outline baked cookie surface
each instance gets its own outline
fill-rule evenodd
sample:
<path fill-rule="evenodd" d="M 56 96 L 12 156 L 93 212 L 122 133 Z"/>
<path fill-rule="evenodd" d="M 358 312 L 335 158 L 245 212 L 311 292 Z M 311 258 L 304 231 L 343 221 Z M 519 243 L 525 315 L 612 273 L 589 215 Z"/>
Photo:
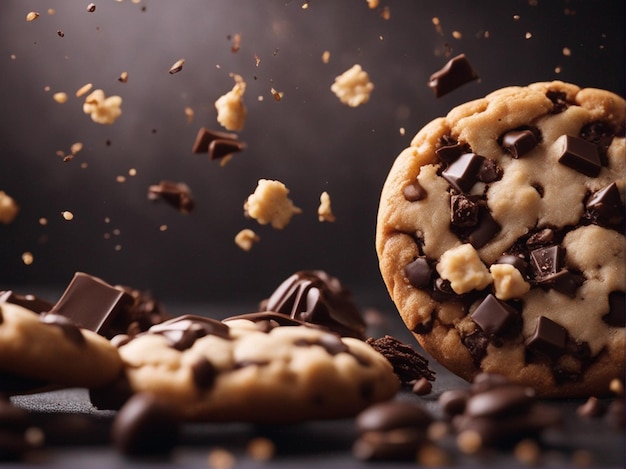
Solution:
<path fill-rule="evenodd" d="M 186 315 L 162 323 L 120 345 L 119 352 L 124 362 L 127 385 L 132 393 L 147 392 L 175 405 L 185 419 L 211 421 L 235 421 L 273 424 L 352 416 L 372 403 L 389 399 L 398 391 L 400 384 L 390 363 L 370 346 L 357 339 L 344 337 L 316 328 L 300 325 L 287 317 L 288 325 L 279 325 L 273 318 L 273 313 L 260 313 L 254 320 L 237 318 L 223 322 L 203 317 Z"/>
<path fill-rule="evenodd" d="M 501 89 L 482 98 L 461 105 L 423 127 L 393 164 L 382 191 L 377 222 L 376 245 L 382 277 L 404 321 L 427 352 L 452 371 L 470 381 L 480 371 L 503 374 L 513 381 L 534 387 L 542 396 L 580 396 L 607 393 L 610 380 L 624 375 L 624 296 L 626 291 L 624 261 L 624 182 L 626 155 L 624 134 L 625 100 L 611 92 L 555 81 Z"/>
<path fill-rule="evenodd" d="M 0 382 L 0 391 L 9 393 L 48 386 L 57 387 L 99 387 L 114 381 L 122 369 L 122 362 L 117 350 L 108 340 L 91 331 L 79 328 L 66 318 L 55 314 L 38 314 L 16 304 L 0 301 L 0 374 L 3 378 Z"/>

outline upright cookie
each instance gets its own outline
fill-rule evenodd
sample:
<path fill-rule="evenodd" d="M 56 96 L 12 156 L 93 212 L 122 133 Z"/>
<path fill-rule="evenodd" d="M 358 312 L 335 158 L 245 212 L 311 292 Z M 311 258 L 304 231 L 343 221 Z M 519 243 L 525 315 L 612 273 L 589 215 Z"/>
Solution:
<path fill-rule="evenodd" d="M 625 331 L 624 202 L 626 159 L 624 123 L 626 104 L 623 98 L 605 90 L 580 88 L 576 85 L 555 81 L 520 87 L 508 87 L 459 106 L 423 127 L 393 164 L 382 191 L 377 223 L 376 244 L 383 279 L 406 325 L 429 353 L 453 372 L 469 380 L 482 371 L 501 374 L 518 383 L 532 386 L 542 396 L 581 396 L 607 393 L 611 379 L 624 375 Z"/>
<path fill-rule="evenodd" d="M 56 387 L 99 387 L 114 381 L 122 370 L 122 362 L 116 348 L 106 339 L 91 331 L 79 328 L 65 317 L 54 314 L 38 314 L 14 303 L 2 302 L 0 306 L 0 392 L 15 393 L 49 386 Z"/>
<path fill-rule="evenodd" d="M 273 320 L 273 313 L 262 313 L 260 317 L 253 314 L 252 319 L 234 319 L 222 322 L 198 316 L 182 316 L 152 327 L 148 332 L 120 341 L 119 351 L 125 366 L 126 384 L 92 393 L 92 401 L 98 407 L 107 407 L 99 397 L 110 398 L 118 403 L 122 401 L 111 394 L 115 389 L 149 393 L 176 406 L 183 417 L 190 420 L 251 422 L 272 424 L 353 416 L 368 405 L 392 398 L 399 388 L 399 382 L 390 363 L 370 346 L 358 339 L 342 337 L 324 330 L 304 325 L 277 325 L 299 323 L 284 315 L 276 315 L 277 321 Z"/>

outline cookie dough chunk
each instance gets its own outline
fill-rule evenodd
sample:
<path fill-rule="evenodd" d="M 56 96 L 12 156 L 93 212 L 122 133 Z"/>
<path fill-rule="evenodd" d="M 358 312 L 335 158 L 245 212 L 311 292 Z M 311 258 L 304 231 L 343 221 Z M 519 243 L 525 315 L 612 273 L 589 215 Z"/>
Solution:
<path fill-rule="evenodd" d="M 376 245 L 382 277 L 405 323 L 428 353 L 454 372 L 469 381 L 481 371 L 499 373 L 520 384 L 531 386 L 542 396 L 586 396 L 606 393 L 612 379 L 624 374 L 625 311 L 624 208 L 626 153 L 624 122 L 626 102 L 614 93 L 556 81 L 500 89 L 484 97 L 461 105 L 423 127 L 395 160 L 382 191 L 377 222 Z"/>
<path fill-rule="evenodd" d="M 38 314 L 16 304 L 5 302 L 0 304 L 0 375 L 11 376 L 11 388 L 19 389 L 15 382 L 20 381 L 44 386 L 81 387 L 101 387 L 115 380 L 122 369 L 122 362 L 117 350 L 108 340 L 91 331 L 79 328 L 66 317 L 50 313 Z M 5 383 L 4 379 L 0 384 L 0 393 Z"/>
<path fill-rule="evenodd" d="M 132 392 L 149 392 L 175 405 L 188 420 L 253 422 L 270 424 L 353 416 L 372 403 L 389 399 L 398 391 L 399 383 L 389 362 L 371 347 L 358 339 L 348 338 L 304 325 L 280 326 L 274 321 L 263 321 L 263 328 L 256 320 L 234 319 L 222 322 L 202 317 L 186 315 L 165 322 L 121 345 L 119 351 L 124 362 L 127 384 Z"/>

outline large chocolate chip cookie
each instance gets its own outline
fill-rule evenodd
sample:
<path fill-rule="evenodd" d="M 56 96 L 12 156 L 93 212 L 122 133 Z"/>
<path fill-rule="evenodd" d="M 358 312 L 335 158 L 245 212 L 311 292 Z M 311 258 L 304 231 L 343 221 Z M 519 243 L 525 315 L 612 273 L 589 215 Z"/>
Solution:
<path fill-rule="evenodd" d="M 378 215 L 376 245 L 383 279 L 406 325 L 429 353 L 452 371 L 469 380 L 481 371 L 503 374 L 515 382 L 532 386 L 542 396 L 579 396 L 607 393 L 611 379 L 624 375 L 625 331 L 624 204 L 626 153 L 624 133 L 625 100 L 610 92 L 556 81 L 500 89 L 483 98 L 459 106 L 423 127 L 397 158 L 383 187 Z"/>

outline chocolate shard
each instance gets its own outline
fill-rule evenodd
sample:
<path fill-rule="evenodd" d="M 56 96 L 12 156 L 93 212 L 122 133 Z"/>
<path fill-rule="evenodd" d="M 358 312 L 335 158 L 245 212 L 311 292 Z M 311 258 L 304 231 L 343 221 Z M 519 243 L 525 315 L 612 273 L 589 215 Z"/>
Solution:
<path fill-rule="evenodd" d="M 537 321 L 534 333 L 525 341 L 526 348 L 532 351 L 541 353 L 555 359 L 564 352 L 568 335 L 567 330 L 563 327 L 545 316 L 540 316 Z"/>
<path fill-rule="evenodd" d="M 596 145 L 603 165 L 608 164 L 607 155 L 608 148 L 611 144 L 616 133 L 610 124 L 600 121 L 594 121 L 582 127 L 579 133 L 580 137 L 585 140 Z"/>
<path fill-rule="evenodd" d="M 597 177 L 600 172 L 602 166 L 596 145 L 580 138 L 567 135 L 563 135 L 556 140 L 555 144 L 560 146 L 558 162 L 580 173 L 590 177 Z"/>
<path fill-rule="evenodd" d="M 244 150 L 246 146 L 245 143 L 236 140 L 220 139 L 216 139 L 211 141 L 209 145 L 208 150 L 210 160 L 222 159 L 231 154 Z"/>
<path fill-rule="evenodd" d="M 443 68 L 431 75 L 428 85 L 433 91 L 437 98 L 441 97 L 467 83 L 478 79 L 479 77 L 464 54 L 461 54 L 449 60 Z"/>
<path fill-rule="evenodd" d="M 211 130 L 207 128 L 201 128 L 198 132 L 192 150 L 193 154 L 201 153 L 205 153 L 209 152 L 209 146 L 211 142 L 218 139 L 222 140 L 231 141 L 238 141 L 238 137 L 237 134 L 226 132 L 217 131 Z"/>
<path fill-rule="evenodd" d="M 558 273 L 561 269 L 564 256 L 564 249 L 559 245 L 550 245 L 552 246 L 543 247 L 530 251 L 530 256 L 535 278 L 540 280 L 542 278 Z"/>
<path fill-rule="evenodd" d="M 501 145 L 513 158 L 517 159 L 524 155 L 536 147 L 539 142 L 539 140 L 534 132 L 529 129 L 522 129 L 520 130 L 512 130 L 505 133 L 501 138 Z"/>
<path fill-rule="evenodd" d="M 412 286 L 416 288 L 427 288 L 431 285 L 433 274 L 433 270 L 426 258 L 422 256 L 417 258 L 413 261 L 405 266 L 404 273 L 407 279 Z"/>
<path fill-rule="evenodd" d="M 518 312 L 514 308 L 499 300 L 494 295 L 489 294 L 478 306 L 470 316 L 470 317 L 481 329 L 487 336 L 501 335 L 506 332 L 509 327 L 513 324 L 518 316 Z"/>
<path fill-rule="evenodd" d="M 182 213 L 186 214 L 191 212 L 195 206 L 195 201 L 187 184 L 183 183 L 179 183 L 163 180 L 159 184 L 149 186 L 148 193 L 148 199 L 155 201 L 161 198 L 176 208 Z"/>
<path fill-rule="evenodd" d="M 454 189 L 461 193 L 469 192 L 472 187 L 478 180 L 478 175 L 485 158 L 474 153 L 465 153 L 459 157 L 446 168 L 442 173 L 442 175 Z"/>
<path fill-rule="evenodd" d="M 468 240 L 474 248 L 479 249 L 488 243 L 501 229 L 500 225 L 492 216 L 486 204 L 480 204 L 478 212 L 478 224 L 469 232 Z"/>
<path fill-rule="evenodd" d="M 482 163 L 477 175 L 478 180 L 482 182 L 488 183 L 500 180 L 503 174 L 503 169 L 493 159 L 485 158 Z"/>
<path fill-rule="evenodd" d="M 470 153 L 469 145 L 454 141 L 450 142 L 444 142 L 444 144 L 435 150 L 435 152 L 440 161 L 445 164 L 448 165 L 457 160 L 461 155 L 466 153 Z"/>
<path fill-rule="evenodd" d="M 591 195 L 585 204 L 586 212 L 585 216 L 593 223 L 607 227 L 619 227 L 623 225 L 624 221 L 625 205 L 621 198 L 617 184 L 614 182 Z"/>

